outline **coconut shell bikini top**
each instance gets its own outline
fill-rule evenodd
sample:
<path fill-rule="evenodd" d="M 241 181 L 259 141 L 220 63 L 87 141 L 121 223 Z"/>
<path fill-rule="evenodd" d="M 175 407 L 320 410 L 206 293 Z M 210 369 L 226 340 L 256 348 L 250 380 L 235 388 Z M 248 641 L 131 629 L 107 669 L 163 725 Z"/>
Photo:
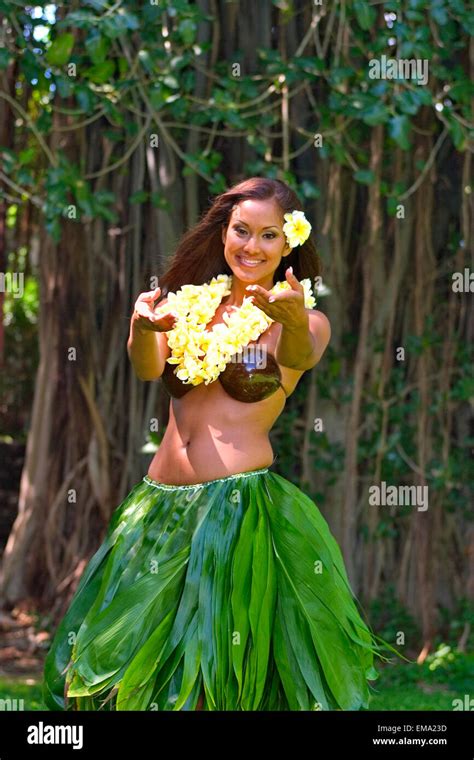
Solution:
<path fill-rule="evenodd" d="M 266 353 L 263 361 L 253 354 L 258 352 L 247 351 L 243 351 L 235 355 L 220 374 L 218 380 L 229 396 L 239 401 L 250 403 L 260 401 L 269 397 L 281 387 L 281 372 L 278 364 L 272 354 Z M 174 373 L 172 366 L 166 361 L 164 371 L 161 377 L 164 385 L 171 397 L 179 399 L 196 386 L 182 382 Z"/>

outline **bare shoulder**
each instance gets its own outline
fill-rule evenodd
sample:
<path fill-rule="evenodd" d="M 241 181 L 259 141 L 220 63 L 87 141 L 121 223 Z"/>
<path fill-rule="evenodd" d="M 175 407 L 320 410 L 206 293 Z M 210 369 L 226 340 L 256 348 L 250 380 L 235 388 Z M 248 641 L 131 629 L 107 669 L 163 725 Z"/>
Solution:
<path fill-rule="evenodd" d="M 319 327 L 319 330 L 325 330 L 329 339 L 331 334 L 331 330 L 330 323 L 328 318 L 322 311 L 311 309 L 306 309 L 310 322 L 310 326 Z"/>
<path fill-rule="evenodd" d="M 309 328 L 315 340 L 315 347 L 314 362 L 313 366 L 319 362 L 326 349 L 331 337 L 331 326 L 328 318 L 322 311 L 311 309 L 307 309 L 306 311 L 308 315 L 309 323 Z"/>

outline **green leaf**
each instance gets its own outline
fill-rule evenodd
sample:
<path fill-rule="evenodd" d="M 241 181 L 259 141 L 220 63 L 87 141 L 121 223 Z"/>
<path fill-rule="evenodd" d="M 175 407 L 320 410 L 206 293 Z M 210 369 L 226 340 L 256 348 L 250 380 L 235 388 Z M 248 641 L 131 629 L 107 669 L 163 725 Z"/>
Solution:
<path fill-rule="evenodd" d="M 163 82 L 166 86 L 172 89 L 178 90 L 179 88 L 179 83 L 176 77 L 175 77 L 171 75 L 168 75 L 164 77 Z"/>
<path fill-rule="evenodd" d="M 163 209 L 168 210 L 170 206 L 168 201 L 159 191 L 155 191 L 150 194 L 150 199 L 154 207 Z"/>
<path fill-rule="evenodd" d="M 51 111 L 43 110 L 36 122 L 36 126 L 39 131 L 43 133 L 49 133 L 52 127 L 52 118 Z"/>
<path fill-rule="evenodd" d="M 129 199 L 130 203 L 141 203 L 145 202 L 148 198 L 149 197 L 149 193 L 148 192 L 143 190 L 139 190 L 132 194 Z"/>
<path fill-rule="evenodd" d="M 300 57 L 293 60 L 291 65 L 306 72 L 316 76 L 324 70 L 326 65 L 324 60 L 316 58 L 310 57 Z"/>
<path fill-rule="evenodd" d="M 447 23 L 448 19 L 447 11 L 446 9 L 444 0 L 431 0 L 431 6 L 428 11 L 437 24 L 443 26 Z"/>
<path fill-rule="evenodd" d="M 192 19 L 188 18 L 182 20 L 179 24 L 178 31 L 182 38 L 185 44 L 191 44 L 195 41 L 196 33 L 196 24 Z"/>
<path fill-rule="evenodd" d="M 127 11 L 120 9 L 119 12 L 122 16 L 128 29 L 133 30 L 137 30 L 140 26 L 139 21 L 135 15 Z"/>
<path fill-rule="evenodd" d="M 419 11 L 408 10 L 405 15 L 405 18 L 411 21 L 416 22 L 423 22 L 424 18 L 423 12 Z"/>
<path fill-rule="evenodd" d="M 173 621 L 173 614 L 171 610 L 163 619 L 149 638 L 142 646 L 129 665 L 121 679 L 117 699 L 117 710 L 145 710 L 152 694 L 154 685 L 152 677 L 156 671 L 160 653 L 162 652 L 169 636 Z M 200 659 L 195 657 L 198 664 Z M 196 637 L 192 640 L 196 642 Z"/>
<path fill-rule="evenodd" d="M 433 97 L 431 92 L 429 88 L 425 86 L 418 85 L 416 90 L 416 94 L 419 101 L 422 105 L 432 105 L 433 101 Z"/>
<path fill-rule="evenodd" d="M 92 92 L 89 87 L 84 85 L 80 85 L 75 88 L 75 95 L 79 106 L 84 112 L 88 112 L 92 109 L 94 101 L 94 97 Z"/>
<path fill-rule="evenodd" d="M 103 84 L 111 79 L 115 70 L 115 65 L 114 61 L 109 60 L 102 63 L 97 64 L 89 68 L 84 72 L 84 76 L 88 78 L 93 82 L 99 84 Z"/>
<path fill-rule="evenodd" d="M 70 96 L 74 90 L 73 83 L 69 77 L 65 76 L 57 76 L 55 80 L 56 85 L 58 94 L 63 98 L 66 98 Z"/>
<path fill-rule="evenodd" d="M 311 182 L 307 180 L 303 180 L 300 186 L 300 190 L 303 196 L 308 199 L 314 199 L 320 197 L 321 192 L 318 186 Z"/>
<path fill-rule="evenodd" d="M 130 68 L 129 65 L 128 61 L 125 57 L 121 56 L 118 59 L 118 63 L 119 73 L 120 77 L 124 77 L 128 73 Z"/>
<path fill-rule="evenodd" d="M 209 192 L 215 195 L 219 194 L 225 191 L 227 187 L 227 182 L 225 177 L 221 172 L 216 172 L 213 177 L 213 181 L 209 184 Z"/>
<path fill-rule="evenodd" d="M 51 236 L 55 243 L 60 242 L 61 236 L 61 226 L 59 220 L 56 218 L 47 221 L 45 226 L 47 231 Z"/>
<path fill-rule="evenodd" d="M 24 169 L 20 169 L 18 173 L 17 178 L 18 182 L 23 186 L 28 186 L 32 187 L 36 183 L 32 175 L 28 170 Z"/>
<path fill-rule="evenodd" d="M 56 38 L 49 47 L 46 53 L 46 60 L 52 65 L 62 66 L 68 62 L 74 45 L 74 35 L 71 33 L 64 33 Z"/>
<path fill-rule="evenodd" d="M 84 198 L 78 201 L 79 207 L 83 214 L 90 217 L 94 217 L 94 207 L 92 202 L 90 198 Z"/>
<path fill-rule="evenodd" d="M 353 175 L 357 182 L 368 185 L 372 184 L 374 182 L 375 178 L 374 172 L 371 170 L 358 170 Z"/>
<path fill-rule="evenodd" d="M 371 28 L 375 22 L 377 14 L 375 8 L 368 3 L 367 0 L 355 0 L 354 4 L 354 8 L 358 24 L 362 29 L 366 30 Z"/>
<path fill-rule="evenodd" d="M 404 90 L 398 94 L 396 98 L 401 111 L 405 114 L 415 115 L 418 111 L 421 104 L 421 102 L 416 91 L 408 90 Z"/>
<path fill-rule="evenodd" d="M 467 78 L 466 78 L 459 81 L 455 81 L 449 90 L 449 97 L 457 102 L 462 103 L 469 104 L 474 96 L 474 84 L 470 82 Z"/>
<path fill-rule="evenodd" d="M 95 10 L 100 11 L 102 11 L 106 9 L 108 4 L 107 0 L 83 0 L 83 4 L 91 7 Z"/>
<path fill-rule="evenodd" d="M 360 112 L 360 116 L 365 124 L 371 126 L 375 126 L 379 124 L 384 123 L 388 120 L 389 114 L 388 108 L 382 101 L 378 101 L 364 108 Z"/>
<path fill-rule="evenodd" d="M 163 108 L 165 101 L 165 92 L 162 87 L 158 86 L 150 90 L 148 94 L 152 108 L 158 111 Z"/>
<path fill-rule="evenodd" d="M 410 122 L 407 116 L 401 115 L 396 115 L 389 120 L 389 134 L 402 149 L 406 150 L 410 148 L 411 144 L 408 136 L 410 132 L 411 126 Z"/>
<path fill-rule="evenodd" d="M 275 566 L 268 522 L 268 517 L 258 503 L 252 506 L 258 515 L 257 522 L 252 537 L 253 547 L 251 571 L 248 577 L 248 582 L 250 586 L 250 600 L 248 606 L 248 619 L 250 623 L 251 640 L 252 646 L 248 648 L 248 654 L 242 691 L 241 704 L 243 710 L 257 710 L 263 695 L 269 658 L 272 627 L 276 600 L 276 581 Z"/>
<path fill-rule="evenodd" d="M 145 70 L 148 74 L 152 74 L 153 70 L 153 62 L 148 51 L 146 50 L 140 50 L 138 53 L 138 57 L 140 62 Z"/>
<path fill-rule="evenodd" d="M 125 116 L 124 112 L 119 109 L 116 105 L 109 100 L 104 100 L 103 105 L 104 109 L 110 121 L 114 123 L 114 125 L 123 125 Z"/>
<path fill-rule="evenodd" d="M 329 73 L 328 80 L 332 85 L 336 85 L 345 82 L 354 75 L 354 68 L 346 66 L 344 67 L 333 67 Z"/>
<path fill-rule="evenodd" d="M 18 157 L 20 164 L 25 165 L 32 162 L 35 158 L 37 154 L 36 149 L 33 147 L 20 151 Z"/>
<path fill-rule="evenodd" d="M 105 61 L 110 45 L 109 41 L 106 38 L 96 34 L 92 37 L 90 37 L 86 40 L 85 45 L 91 59 L 94 64 L 99 64 Z"/>
<path fill-rule="evenodd" d="M 135 15 L 125 11 L 120 8 L 117 14 L 105 18 L 103 24 L 104 32 L 109 38 L 114 39 L 124 34 L 129 30 L 135 30 L 139 28 L 139 23 Z"/>
<path fill-rule="evenodd" d="M 392 197 L 388 197 L 387 200 L 387 212 L 389 216 L 394 217 L 396 213 L 397 209 L 398 201 L 396 198 Z"/>
<path fill-rule="evenodd" d="M 123 139 L 123 135 L 117 130 L 113 129 L 106 129 L 101 131 L 101 133 L 104 137 L 112 142 L 118 142 L 122 140 Z"/>
<path fill-rule="evenodd" d="M 332 144 L 332 152 L 338 163 L 342 165 L 348 166 L 349 164 L 346 151 L 344 147 L 340 143 L 336 142 Z"/>
<path fill-rule="evenodd" d="M 465 137 L 463 129 L 459 121 L 450 115 L 446 115 L 446 119 L 448 122 L 448 130 L 451 137 L 454 145 L 456 149 L 460 151 L 464 150 Z"/>
<path fill-rule="evenodd" d="M 74 190 L 75 196 L 78 201 L 83 201 L 87 200 L 91 198 L 91 194 L 89 185 L 82 180 L 78 180 L 74 186 Z"/>
<path fill-rule="evenodd" d="M 63 25 L 67 23 L 69 27 L 73 26 L 79 28 L 87 29 L 93 26 L 96 18 L 93 14 L 87 11 L 83 10 L 77 10 L 79 11 L 74 11 L 68 14 L 66 19 L 57 23 Z"/>
<path fill-rule="evenodd" d="M 250 634 L 249 608 L 250 604 L 252 571 L 253 540 L 258 518 L 253 500 L 243 518 L 238 543 L 235 550 L 233 560 L 232 592 L 230 598 L 230 603 L 233 616 L 234 630 L 239 632 L 240 641 L 238 646 L 232 647 L 232 663 L 239 689 L 239 697 L 242 693 L 246 676 L 245 661 L 245 652 Z"/>

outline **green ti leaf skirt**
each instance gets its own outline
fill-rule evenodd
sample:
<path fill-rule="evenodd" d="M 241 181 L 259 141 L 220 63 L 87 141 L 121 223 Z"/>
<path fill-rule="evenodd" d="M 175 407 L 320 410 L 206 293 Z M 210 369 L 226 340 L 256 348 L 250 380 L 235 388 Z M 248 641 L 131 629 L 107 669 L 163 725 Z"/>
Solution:
<path fill-rule="evenodd" d="M 264 468 L 189 486 L 159 484 L 145 475 L 113 513 L 104 542 L 87 565 L 67 611 L 53 637 L 44 668 L 43 697 L 48 710 L 194 710 L 202 693 L 204 711 L 343 710 L 367 709 L 370 697 L 369 682 L 379 677 L 373 662 L 385 643 L 362 618 L 358 603 L 350 586 L 339 546 L 315 503 L 290 481 Z"/>

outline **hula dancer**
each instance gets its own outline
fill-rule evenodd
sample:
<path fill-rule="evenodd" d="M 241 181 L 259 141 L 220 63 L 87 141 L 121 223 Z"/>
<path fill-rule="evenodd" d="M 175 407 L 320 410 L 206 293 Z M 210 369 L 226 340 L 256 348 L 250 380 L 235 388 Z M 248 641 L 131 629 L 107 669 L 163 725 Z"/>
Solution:
<path fill-rule="evenodd" d="M 268 435 L 304 372 L 318 364 L 331 337 L 328 319 L 316 307 L 312 284 L 319 273 L 318 257 L 299 198 L 284 182 L 254 177 L 220 194 L 197 225 L 185 234 L 158 289 L 138 296 L 131 322 L 128 352 L 136 373 L 144 382 L 160 379 L 171 396 L 168 428 L 147 473 L 113 512 L 106 538 L 86 568 L 68 610 L 56 632 L 45 665 L 44 699 L 51 710 L 360 710 L 369 707 L 369 681 L 377 678 L 373 655 L 381 657 L 379 641 L 361 615 L 349 583 L 340 549 L 317 505 L 295 485 L 270 469 L 275 461 Z"/>

